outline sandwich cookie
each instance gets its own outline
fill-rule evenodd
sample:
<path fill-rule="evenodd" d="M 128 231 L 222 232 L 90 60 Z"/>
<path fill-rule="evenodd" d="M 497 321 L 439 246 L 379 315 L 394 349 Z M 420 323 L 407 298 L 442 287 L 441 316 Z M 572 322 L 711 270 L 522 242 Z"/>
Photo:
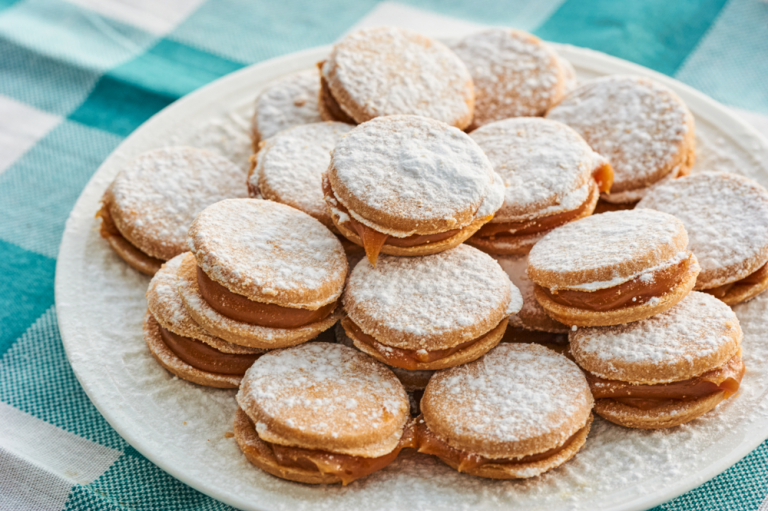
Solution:
<path fill-rule="evenodd" d="M 417 256 L 437 253 L 456 246 L 467 239 L 492 218 L 504 201 L 504 184 L 479 146 L 464 132 L 435 120 L 414 116 L 391 116 L 378 118 L 358 126 L 341 139 L 331 154 L 331 162 L 323 181 L 325 200 L 329 204 L 332 218 L 340 233 L 351 241 L 363 247 L 370 262 L 375 265 L 379 253 L 403 256 Z"/>
<path fill-rule="evenodd" d="M 286 205 L 254 199 L 232 199 L 214 204 L 198 215 L 189 230 L 189 247 L 192 253 L 185 256 L 179 269 L 179 293 L 190 316 L 209 333 L 235 344 L 264 349 L 271 349 L 295 345 L 311 339 L 332 326 L 343 315 L 338 302 L 347 274 L 347 262 L 342 246 L 336 237 L 314 218 Z"/>
<path fill-rule="evenodd" d="M 381 469 L 390 464 L 404 447 L 413 447 L 413 437 L 409 422 L 407 395 L 397 378 L 385 367 L 363 353 L 342 345 L 319 342 L 267 353 L 249 369 L 236 396 L 239 407 L 234 420 L 235 439 L 248 460 L 261 469 L 280 478 L 311 484 L 347 484 Z"/>
<path fill-rule="evenodd" d="M 255 102 L 255 112 L 252 118 L 251 135 L 254 154 L 258 151 L 260 142 L 273 136 L 279 132 L 292 127 L 304 124 L 322 122 L 318 108 L 318 100 L 320 84 L 316 69 L 309 69 L 288 76 L 270 84 L 260 93 Z"/>
<path fill-rule="evenodd" d="M 578 133 L 562 123 L 535 117 L 520 117 L 486 124 L 471 133 L 471 137 L 485 153 L 506 185 L 504 202 L 491 221 L 483 226 L 468 240 L 469 244 L 490 253 L 506 255 L 527 254 L 535 243 L 554 228 L 590 215 L 596 207 L 600 192 L 610 191 L 613 176 L 611 167 L 605 158 L 593 151 Z"/>
<path fill-rule="evenodd" d="M 144 320 L 144 339 L 153 357 L 166 369 L 178 377 L 202 385 L 221 388 L 237 388 L 246 370 L 266 351 L 236 345 L 211 335 L 198 325 L 189 315 L 178 293 L 178 280 L 177 273 L 184 257 L 182 253 L 164 264 L 151 280 L 147 293 L 148 310 Z"/>
<path fill-rule="evenodd" d="M 613 168 L 614 180 L 610 193 L 603 193 L 601 198 L 610 203 L 625 204 L 629 207 L 641 199 L 649 187 L 665 178 L 669 180 L 688 174 L 695 161 L 694 117 L 680 98 L 666 87 L 645 77 L 618 75 L 599 78 L 583 84 L 570 93 L 547 113 L 547 118 L 565 123 L 577 131 L 593 149 L 608 159 Z"/>
<path fill-rule="evenodd" d="M 702 173 L 676 180 L 654 187 L 639 204 L 637 208 L 649 208 L 672 214 L 684 223 L 689 236 L 691 250 L 697 255 L 701 268 L 694 288 L 713 295 L 730 306 L 753 298 L 768 288 L 768 192 L 752 179 L 729 173 Z"/>
<path fill-rule="evenodd" d="M 571 352 L 577 363 L 583 368 L 595 399 L 595 411 L 607 420 L 629 428 L 653 429 L 673 427 L 690 421 L 704 414 L 738 391 L 745 370 L 741 355 L 742 332 L 737 318 L 727 305 L 707 294 L 693 291 L 676 306 L 656 316 L 626 325 L 579 329 L 570 333 Z"/>
<path fill-rule="evenodd" d="M 521 292 L 523 303 L 522 307 L 518 313 L 509 317 L 509 323 L 501 342 L 535 343 L 540 344 L 559 353 L 567 353 L 569 327 L 551 318 L 534 297 L 534 284 L 527 276 L 528 256 L 497 256 L 496 260 L 512 282 Z"/>
<path fill-rule="evenodd" d="M 344 308 L 347 314 L 340 323 L 357 348 L 388 365 L 410 370 L 436 370 L 463 364 L 476 359 L 498 344 L 504 333 L 510 315 L 518 312 L 522 306 L 522 297 L 505 273 L 491 257 L 469 246 L 461 245 L 449 251 L 417 258 L 381 257 L 376 267 L 364 260 L 355 267 L 349 278 L 343 299 Z"/>
<path fill-rule="evenodd" d="M 469 35 L 451 48 L 466 65 L 473 79 L 476 95 L 474 116 L 470 130 L 492 122 L 514 117 L 543 115 L 568 92 L 569 80 L 574 80 L 573 68 L 567 69 L 564 62 L 551 47 L 532 34 L 517 30 L 498 28 Z"/>
<path fill-rule="evenodd" d="M 674 306 L 692 290 L 700 270 L 696 256 L 688 249 L 688 237 L 683 223 L 671 215 L 653 210 L 636 210 L 609 212 L 585 218 L 565 225 L 551 232 L 535 245 L 529 255 L 528 276 L 535 284 L 533 296 L 552 318 L 567 325 L 584 326 L 605 326 L 633 322 L 658 314 Z"/>
<path fill-rule="evenodd" d="M 248 177 L 249 195 L 285 204 L 301 211 L 311 216 L 333 231 L 337 231 L 323 196 L 322 183 L 322 176 L 330 164 L 330 154 L 343 135 L 352 129 L 352 125 L 335 122 L 321 122 L 298 126 L 282 131 L 269 139 L 261 143 L 261 148 L 252 160 L 252 165 Z"/>
<path fill-rule="evenodd" d="M 327 60 L 319 64 L 321 84 L 319 104 L 320 114 L 324 120 L 354 123 L 363 123 L 377 117 L 401 114 L 416 115 L 434 119 L 462 129 L 468 127 L 473 117 L 475 97 L 472 79 L 464 63 L 447 47 L 439 42 L 409 30 L 391 27 L 379 27 L 360 30 L 349 35 L 335 45 Z"/>
<path fill-rule="evenodd" d="M 498 346 L 480 359 L 467 365 L 438 372 L 430 381 L 421 402 L 422 419 L 416 419 L 416 434 L 419 452 L 434 455 L 456 470 L 481 477 L 497 479 L 514 479 L 534 477 L 561 465 L 573 457 L 585 443 L 592 421 L 593 400 L 587 381 L 577 365 L 565 357 L 539 345 L 506 343 Z"/>
<path fill-rule="evenodd" d="M 227 198 L 246 197 L 242 183 L 244 172 L 227 159 L 210 152 L 189 147 L 171 147 L 150 151 L 139 156 L 122 169 L 104 193 L 101 208 L 97 215 L 101 220 L 100 232 L 114 251 L 133 268 L 148 275 L 154 275 L 164 262 L 186 251 L 186 238 L 187 230 L 197 214 L 211 204 Z"/>

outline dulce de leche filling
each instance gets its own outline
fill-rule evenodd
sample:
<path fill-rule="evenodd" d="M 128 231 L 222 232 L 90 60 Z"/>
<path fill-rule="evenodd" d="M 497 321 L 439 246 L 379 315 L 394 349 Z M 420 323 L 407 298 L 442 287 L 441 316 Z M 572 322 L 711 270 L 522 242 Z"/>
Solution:
<path fill-rule="evenodd" d="M 326 451 L 285 446 L 260 440 L 269 448 L 271 456 L 279 466 L 287 468 L 296 468 L 304 470 L 317 471 L 323 474 L 329 474 L 337 476 L 342 480 L 342 484 L 346 485 L 355 480 L 366 476 L 385 467 L 394 461 L 403 448 L 416 448 L 415 437 L 410 423 L 405 426 L 402 436 L 397 446 L 389 453 L 379 457 L 370 458 L 334 453 Z M 249 417 L 249 422 L 253 428 L 253 423 Z"/>
<path fill-rule="evenodd" d="M 742 359 L 739 355 L 735 355 L 727 363 L 720 367 L 707 372 L 697 377 L 682 381 L 655 385 L 634 385 L 621 381 L 604 379 L 587 372 L 585 374 L 593 395 L 595 399 L 609 398 L 628 406 L 644 410 L 648 410 L 677 401 L 693 401 L 720 392 L 725 392 L 726 399 L 738 391 L 745 369 Z"/>
<path fill-rule="evenodd" d="M 756 271 L 740 280 L 713 288 L 700 290 L 701 291 L 712 295 L 719 299 L 724 297 L 733 290 L 736 290 L 741 287 L 750 287 L 762 283 L 768 276 L 768 262 Z"/>
<path fill-rule="evenodd" d="M 375 350 L 385 359 L 387 364 L 393 366 L 411 370 L 419 370 L 419 364 L 432 362 L 446 358 L 461 350 L 470 346 L 483 339 L 485 335 L 457 345 L 450 348 L 430 351 L 422 349 L 416 350 L 412 350 L 397 348 L 381 344 L 373 337 L 363 332 L 357 324 L 352 321 L 349 317 L 345 317 L 342 321 L 342 326 L 352 334 L 354 338 L 366 344 Z"/>
<path fill-rule="evenodd" d="M 261 354 L 232 354 L 224 353 L 198 340 L 176 334 L 160 326 L 160 333 L 163 341 L 170 350 L 180 359 L 191 366 L 203 371 L 217 374 L 243 376 L 247 370 Z"/>
<path fill-rule="evenodd" d="M 427 426 L 422 417 L 418 417 L 416 421 L 415 433 L 418 452 L 434 455 L 457 466 L 459 472 L 469 471 L 487 465 L 499 465 L 503 466 L 527 464 L 546 459 L 559 453 L 571 445 L 584 428 L 580 429 L 570 437 L 561 445 L 543 452 L 517 458 L 489 458 L 468 451 L 455 448 L 436 436 Z"/>
<path fill-rule="evenodd" d="M 455 229 L 433 234 L 417 234 L 402 238 L 391 236 L 375 230 L 357 221 L 350 215 L 348 210 L 334 195 L 326 179 L 323 185 L 326 196 L 333 196 L 337 204 L 337 209 L 345 213 L 348 219 L 343 223 L 356 232 L 361 241 L 367 257 L 370 263 L 374 266 L 382 248 L 385 244 L 390 246 L 403 247 L 414 247 L 437 242 L 447 239 L 459 233 L 462 229 Z"/>
<path fill-rule="evenodd" d="M 689 257 L 678 263 L 660 269 L 650 274 L 645 274 L 616 286 L 589 292 L 585 291 L 569 290 L 554 291 L 538 286 L 553 301 L 562 305 L 598 312 L 619 309 L 646 303 L 654 298 L 662 296 L 675 287 L 682 279 L 687 272 L 691 262 L 692 254 Z"/>
<path fill-rule="evenodd" d="M 514 222 L 508 222 L 488 223 L 482 226 L 474 236 L 484 238 L 492 238 L 513 237 L 538 233 L 550 230 L 563 225 L 583 215 L 593 202 L 593 195 L 598 193 L 594 188 L 591 188 L 587 199 L 576 209 L 539 218 Z"/>
<path fill-rule="evenodd" d="M 539 344 L 555 351 L 563 354 L 567 352 L 569 347 L 568 333 L 555 333 L 530 330 L 520 327 L 508 325 L 501 342 L 524 343 L 532 343 Z"/>
<path fill-rule="evenodd" d="M 101 218 L 100 235 L 102 238 L 107 239 L 111 237 L 118 237 L 124 240 L 135 250 L 136 256 L 141 258 L 154 265 L 161 266 L 165 261 L 151 256 L 147 254 L 133 244 L 126 238 L 122 234 L 117 227 L 110 213 L 108 204 L 102 202 L 102 206 L 95 216 Z"/>
<path fill-rule="evenodd" d="M 336 301 L 314 310 L 286 307 L 272 304 L 257 302 L 232 292 L 222 285 L 214 281 L 198 266 L 197 271 L 197 280 L 201 295 L 212 308 L 223 315 L 232 319 L 243 322 L 271 328 L 296 328 L 319 321 L 327 317 L 336 307 Z"/>

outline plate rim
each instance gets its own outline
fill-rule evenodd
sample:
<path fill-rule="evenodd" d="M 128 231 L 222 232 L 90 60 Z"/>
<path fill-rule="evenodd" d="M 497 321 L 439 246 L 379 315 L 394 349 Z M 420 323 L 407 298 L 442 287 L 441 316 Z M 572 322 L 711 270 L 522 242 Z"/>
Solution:
<path fill-rule="evenodd" d="M 213 485 L 206 485 L 206 479 L 176 468 L 144 443 L 142 438 L 124 427 L 119 419 L 119 413 L 100 402 L 95 388 L 81 377 L 78 360 L 73 356 L 76 334 L 70 332 L 76 322 L 69 319 L 69 304 L 63 298 L 66 294 L 64 278 L 67 248 L 74 242 L 71 237 L 72 227 L 77 220 L 76 213 L 85 199 L 85 192 L 95 185 L 105 167 L 110 166 L 113 159 L 119 157 L 123 148 L 131 145 L 147 131 L 176 116 L 176 112 L 185 110 L 217 89 L 231 85 L 246 77 L 268 68 L 296 67 L 293 63 L 312 57 L 316 60 L 329 52 L 333 44 L 328 44 L 282 55 L 248 66 L 219 78 L 184 96 L 153 115 L 120 143 L 100 165 L 83 188 L 68 217 L 57 256 L 54 286 L 57 323 L 67 359 L 78 381 L 91 402 L 108 423 L 127 443 L 168 474 L 200 492 L 233 507 L 246 505 L 253 509 L 268 509 L 240 499 Z M 768 153 L 768 141 L 758 131 L 716 100 L 684 83 L 643 66 L 595 50 L 559 43 L 549 43 L 564 57 L 577 66 L 608 74 L 628 73 L 647 76 L 673 89 L 684 91 L 687 104 L 696 103 L 697 114 L 711 122 L 727 120 L 727 125 L 722 128 L 734 138 L 733 128 L 758 140 L 762 151 Z M 621 503 L 605 508 L 626 511 L 643 510 L 671 500 L 705 483 L 737 463 L 761 444 L 768 436 L 768 429 L 763 437 L 757 436 L 746 438 L 726 455 L 693 476 L 689 476 L 662 492 L 636 498 L 628 503 Z"/>

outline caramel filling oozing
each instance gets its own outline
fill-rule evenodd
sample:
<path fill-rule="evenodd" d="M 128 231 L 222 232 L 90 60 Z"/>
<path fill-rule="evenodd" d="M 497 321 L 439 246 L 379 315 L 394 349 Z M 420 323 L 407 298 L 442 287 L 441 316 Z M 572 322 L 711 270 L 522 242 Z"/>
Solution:
<path fill-rule="evenodd" d="M 726 399 L 738 391 L 745 369 L 742 359 L 739 355 L 735 355 L 727 363 L 720 367 L 707 372 L 697 377 L 682 381 L 655 385 L 634 385 L 621 381 L 604 379 L 587 372 L 585 373 L 593 395 L 595 399 L 610 398 L 625 405 L 644 410 L 648 410 L 677 401 L 693 401 L 723 391 Z"/>
<path fill-rule="evenodd" d="M 768 277 L 768 262 L 756 271 L 740 280 L 713 288 L 700 290 L 701 291 L 712 295 L 719 299 L 723 298 L 735 288 L 744 287 L 750 287 L 759 284 Z"/>
<path fill-rule="evenodd" d="M 457 465 L 458 472 L 466 472 L 487 465 L 499 465 L 503 466 L 527 464 L 543 460 L 555 455 L 570 446 L 584 428 L 579 430 L 561 445 L 543 452 L 518 458 L 488 458 L 475 453 L 455 448 L 436 436 L 427 426 L 422 418 L 416 418 L 415 434 L 419 452 L 436 456 Z"/>
<path fill-rule="evenodd" d="M 374 349 L 385 359 L 387 364 L 390 365 L 410 370 L 419 370 L 418 364 L 434 362 L 448 357 L 459 351 L 468 347 L 483 339 L 485 335 L 457 345 L 450 348 L 431 351 L 422 349 L 418 350 L 410 350 L 392 347 L 380 343 L 373 337 L 363 332 L 357 324 L 352 321 L 348 316 L 341 321 L 344 328 L 350 330 L 356 339 L 364 343 Z"/>
<path fill-rule="evenodd" d="M 619 309 L 646 303 L 655 297 L 662 296 L 677 285 L 686 273 L 691 263 L 691 255 L 685 260 L 653 272 L 649 278 L 644 275 L 616 286 L 591 292 L 572 290 L 553 291 L 539 286 L 553 301 L 562 305 L 598 312 Z"/>
<path fill-rule="evenodd" d="M 403 448 L 416 448 L 415 438 L 412 426 L 409 422 L 405 428 L 400 441 L 393 451 L 380 457 L 368 458 L 343 454 L 339 454 L 326 451 L 279 445 L 261 440 L 268 448 L 270 452 L 262 454 L 270 455 L 279 466 L 287 468 L 295 468 L 312 471 L 317 471 L 323 474 L 330 474 L 338 477 L 342 480 L 342 484 L 346 485 L 355 480 L 366 476 L 385 467 L 394 461 Z M 253 428 L 253 423 L 249 417 L 249 422 Z"/>
<path fill-rule="evenodd" d="M 126 238 L 122 234 L 116 226 L 109 210 L 108 204 L 102 202 L 102 205 L 96 216 L 101 218 L 100 235 L 102 238 L 106 239 L 110 237 L 118 237 L 123 239 L 136 251 L 136 255 L 147 260 L 151 263 L 160 266 L 166 261 L 153 257 L 147 254 L 133 244 Z"/>
<path fill-rule="evenodd" d="M 603 193 L 609 193 L 613 183 L 614 179 L 614 173 L 611 165 L 607 163 L 597 169 L 593 172 L 593 176 L 598 186 L 599 191 Z"/>
<path fill-rule="evenodd" d="M 222 285 L 209 278 L 201 268 L 197 265 L 197 280 L 201 295 L 212 308 L 223 315 L 232 319 L 243 322 L 271 328 L 296 328 L 319 321 L 327 317 L 336 307 L 336 301 L 314 310 L 285 307 L 277 305 L 252 301 L 244 296 L 232 292 Z"/>
<path fill-rule="evenodd" d="M 529 330 L 524 328 L 511 325 L 507 327 L 501 342 L 524 343 L 533 343 L 542 345 L 559 353 L 564 353 L 569 349 L 568 333 L 555 333 L 540 331 Z"/>
<path fill-rule="evenodd" d="M 320 95 L 320 99 L 323 103 L 325 109 L 335 121 L 356 125 L 357 122 L 344 112 L 332 94 L 329 86 L 322 73 L 322 67 L 325 61 L 323 61 L 317 64 L 320 71 L 320 84 L 321 90 Z"/>
<path fill-rule="evenodd" d="M 368 260 L 371 264 L 375 266 L 379 254 L 384 245 L 400 247 L 413 247 L 425 245 L 445 240 L 459 233 L 462 229 L 455 229 L 433 234 L 417 234 L 402 238 L 395 237 L 382 233 L 363 224 L 354 219 L 349 213 L 348 209 L 336 198 L 326 180 L 324 180 L 324 191 L 327 196 L 332 196 L 336 201 L 338 209 L 346 214 L 349 219 L 346 223 L 357 233 L 360 238 Z"/>
<path fill-rule="evenodd" d="M 161 337 L 163 341 L 170 350 L 180 359 L 191 366 L 199 370 L 217 374 L 243 376 L 247 370 L 261 354 L 230 354 L 219 351 L 201 341 L 176 334 L 160 326 Z"/>

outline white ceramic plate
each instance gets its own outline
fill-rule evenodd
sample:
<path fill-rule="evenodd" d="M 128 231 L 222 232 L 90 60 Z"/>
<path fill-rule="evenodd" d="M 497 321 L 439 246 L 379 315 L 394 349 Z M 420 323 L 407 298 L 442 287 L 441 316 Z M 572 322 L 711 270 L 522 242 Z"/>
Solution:
<path fill-rule="evenodd" d="M 252 101 L 263 85 L 285 74 L 308 68 L 327 54 L 328 46 L 274 59 L 231 74 L 174 103 L 139 128 L 110 155 L 85 188 L 67 222 L 56 268 L 56 303 L 60 329 L 67 356 L 83 388 L 104 417 L 133 447 L 166 471 L 196 489 L 233 506 L 249 510 L 298 509 L 434 509 L 457 508 L 488 509 L 593 509 L 638 510 L 657 505 L 705 482 L 738 461 L 767 437 L 768 409 L 768 328 L 768 295 L 736 308 L 745 333 L 743 346 L 747 371 L 741 392 L 702 419 L 670 431 L 645 432 L 625 429 L 597 420 L 583 451 L 561 468 L 528 481 L 492 481 L 459 474 L 432 458 L 409 453 L 384 470 L 344 488 L 302 485 L 274 478 L 249 465 L 228 434 L 235 409 L 234 392 L 208 389 L 172 377 L 152 359 L 142 339 L 141 322 L 146 306 L 144 295 L 149 279 L 135 272 L 117 258 L 98 235 L 98 221 L 94 219 L 102 193 L 124 163 L 145 150 L 178 143 L 214 148 L 245 166 L 250 151 L 246 131 Z M 567 46 L 557 48 L 574 65 L 581 80 L 607 74 L 630 73 L 650 76 L 676 90 L 695 114 L 699 150 L 696 170 L 727 170 L 743 173 L 768 186 L 768 143 L 724 107 L 687 86 L 649 70 L 600 53 Z"/>

